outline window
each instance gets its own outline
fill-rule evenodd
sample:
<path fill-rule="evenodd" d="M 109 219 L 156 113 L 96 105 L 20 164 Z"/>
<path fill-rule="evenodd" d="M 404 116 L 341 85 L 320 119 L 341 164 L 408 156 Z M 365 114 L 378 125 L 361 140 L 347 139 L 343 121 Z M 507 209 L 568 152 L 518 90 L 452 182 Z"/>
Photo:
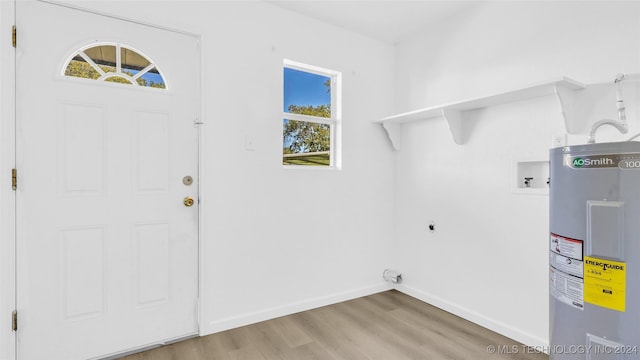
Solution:
<path fill-rule="evenodd" d="M 68 76 L 146 87 L 166 89 L 166 82 L 155 63 L 139 52 L 125 45 L 114 43 L 102 43 L 86 46 L 75 52 L 64 65 L 63 75 Z"/>
<path fill-rule="evenodd" d="M 340 122 L 340 74 L 337 72 L 285 60 L 283 76 L 284 80 L 283 129 L 283 165 L 292 166 L 315 166 L 340 168 L 339 154 Z"/>

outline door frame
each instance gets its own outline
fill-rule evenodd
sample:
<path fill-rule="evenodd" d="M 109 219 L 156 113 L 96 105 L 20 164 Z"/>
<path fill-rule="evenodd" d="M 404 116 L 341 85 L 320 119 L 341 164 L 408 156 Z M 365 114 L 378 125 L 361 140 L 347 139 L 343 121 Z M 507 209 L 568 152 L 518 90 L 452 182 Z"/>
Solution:
<path fill-rule="evenodd" d="M 16 306 L 16 247 L 16 223 L 15 212 L 16 198 L 11 186 L 11 169 L 15 167 L 16 144 L 15 139 L 15 60 L 16 50 L 10 42 L 12 27 L 15 23 L 15 0 L 13 1 L 0 1 L 0 145 L 0 207 L 0 327 L 0 359 L 15 359 L 16 353 L 16 333 L 11 330 L 11 315 Z"/>
<path fill-rule="evenodd" d="M 16 57 L 20 47 L 14 48 L 11 42 L 12 27 L 16 22 L 16 0 L 0 1 L 0 142 L 0 216 L 0 360 L 16 360 L 17 340 L 16 332 L 11 330 L 12 313 L 17 308 L 16 299 L 17 295 L 16 272 L 17 267 L 16 248 L 17 237 L 16 200 L 16 192 L 12 188 L 11 170 L 17 167 L 16 160 L 16 135 Z M 198 168 L 198 185 L 197 192 L 199 197 L 197 234 L 198 240 L 198 305 L 196 317 L 198 324 L 198 334 L 202 335 L 202 320 L 203 256 L 202 247 L 203 231 L 203 189 L 201 185 L 203 180 L 203 131 L 205 112 L 203 97 L 203 79 L 202 66 L 204 59 L 202 48 L 202 35 L 169 27 L 142 21 L 54 0 L 36 0 L 43 2 L 96 14 L 193 37 L 199 45 L 197 92 L 199 119 L 194 119 L 194 126 L 198 128 L 197 160 Z M 17 29 L 17 37 L 19 45 L 19 29 Z"/>

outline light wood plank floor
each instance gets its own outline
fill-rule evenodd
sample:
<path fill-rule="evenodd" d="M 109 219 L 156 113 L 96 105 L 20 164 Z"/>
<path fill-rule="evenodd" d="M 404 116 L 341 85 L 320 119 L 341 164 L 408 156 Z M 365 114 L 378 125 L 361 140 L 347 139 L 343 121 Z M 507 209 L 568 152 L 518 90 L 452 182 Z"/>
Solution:
<path fill-rule="evenodd" d="M 481 360 L 486 359 L 499 360 L 548 360 L 548 355 L 536 353 L 520 344 L 470 322 L 394 290 L 275 319 L 169 345 L 126 357 L 121 360 L 351 360 L 385 360 L 424 359 L 443 360 L 447 359 L 464 360 L 468 359 Z M 505 350 L 493 352 L 489 350 L 491 346 Z"/>

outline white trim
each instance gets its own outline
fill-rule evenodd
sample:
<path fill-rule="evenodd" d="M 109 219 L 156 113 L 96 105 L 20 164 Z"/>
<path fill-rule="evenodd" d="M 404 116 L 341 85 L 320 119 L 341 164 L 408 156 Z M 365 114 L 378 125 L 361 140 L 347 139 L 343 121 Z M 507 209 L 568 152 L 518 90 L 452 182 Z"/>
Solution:
<path fill-rule="evenodd" d="M 329 153 L 329 151 L 320 151 L 316 152 L 296 153 L 287 154 L 283 154 L 283 157 L 287 158 L 288 157 L 300 157 L 311 156 L 328 155 Z"/>
<path fill-rule="evenodd" d="M 79 82 L 87 84 L 91 84 L 94 86 L 98 86 L 117 87 L 123 91 L 152 91 L 158 94 L 164 94 L 170 97 L 174 92 L 165 88 L 157 88 L 145 86 L 121 86 L 124 84 L 115 82 L 103 81 L 97 81 L 97 79 L 92 79 L 70 76 L 63 75 L 56 78 L 60 81 L 73 82 Z"/>
<path fill-rule="evenodd" d="M 283 119 L 299 121 L 316 123 L 330 125 L 336 125 L 336 120 L 331 118 L 326 118 L 314 116 L 299 114 L 284 112 L 283 115 Z"/>
<path fill-rule="evenodd" d="M 3 144 L 0 148 L 0 326 L 0 359 L 7 360 L 16 360 L 16 336 L 9 326 L 12 312 L 16 307 L 16 264 L 15 259 L 16 251 L 15 234 L 16 192 L 11 189 L 11 169 L 16 167 L 15 121 L 16 115 L 15 81 L 16 57 L 16 51 L 9 40 L 11 36 L 11 28 L 16 22 L 14 1 L 0 1 L 0 56 L 0 144 Z"/>
<path fill-rule="evenodd" d="M 140 77 L 145 74 L 150 70 L 156 66 L 154 65 L 156 64 L 152 63 L 149 65 L 141 70 L 136 74 L 132 77 L 135 81 L 136 80 Z M 164 81 L 164 76 L 162 76 L 163 78 Z M 165 85 L 166 87 L 166 84 Z"/>
<path fill-rule="evenodd" d="M 332 170 L 341 170 L 342 166 L 342 74 L 340 71 L 332 70 L 312 65 L 305 64 L 287 59 L 283 59 L 283 68 L 288 68 L 321 76 L 330 78 L 330 118 L 326 118 L 314 116 L 295 114 L 283 110 L 283 119 L 309 122 L 330 125 L 330 162 L 329 166 L 322 166 Z M 283 165 L 283 167 L 288 168 L 300 169 L 307 168 L 314 168 L 317 166 L 301 165 Z"/>
<path fill-rule="evenodd" d="M 403 293 L 444 310 L 500 334 L 526 345 L 536 348 L 548 348 L 548 340 L 542 338 L 481 314 L 475 311 L 462 306 L 434 295 L 403 284 L 399 284 L 394 288 Z"/>
<path fill-rule="evenodd" d="M 311 165 L 297 165 L 293 164 L 289 165 L 285 164 L 281 164 L 283 169 L 294 170 L 299 170 L 320 171 L 334 171 L 338 169 L 334 166 L 318 165 L 317 166 Z"/>
<path fill-rule="evenodd" d="M 131 85 L 138 86 L 139 86 L 135 80 L 128 75 L 124 73 L 117 73 L 109 72 L 98 78 L 97 81 L 105 81 L 110 78 L 122 78 L 128 81 Z"/>
<path fill-rule="evenodd" d="M 172 32 L 193 37 L 197 39 L 201 39 L 199 34 L 186 31 L 170 27 L 158 25 L 159 24 L 150 23 L 119 15 L 116 15 L 101 11 L 99 11 L 85 7 L 79 6 L 74 3 L 64 2 L 66 1 L 50 0 L 37 0 L 37 1 L 50 4 L 55 5 L 86 12 L 98 15 L 115 19 L 129 22 L 154 28 L 158 29 Z"/>
<path fill-rule="evenodd" d="M 381 282 L 370 286 L 348 291 L 331 294 L 332 295 L 318 297 L 290 303 L 286 305 L 269 308 L 209 322 L 203 330 L 201 335 L 206 335 L 260 322 L 292 314 L 354 299 L 393 289 L 389 283 Z"/>
<path fill-rule="evenodd" d="M 197 191 L 199 196 L 198 217 L 198 296 L 197 311 L 198 331 L 199 335 L 203 335 L 203 325 L 205 322 L 205 312 L 203 309 L 207 302 L 205 296 L 205 284 L 204 279 L 206 258 L 205 253 L 204 239 L 208 239 L 205 219 L 207 206 L 204 195 L 206 192 L 202 185 L 206 177 L 205 175 L 204 168 L 206 154 L 203 150 L 206 144 L 203 128 L 206 124 L 205 97 L 205 86 L 204 69 L 202 65 L 206 63 L 206 57 L 202 48 L 203 40 L 206 35 L 193 35 L 196 39 L 199 53 L 198 62 L 198 72 L 199 76 L 198 83 L 199 117 L 195 119 L 194 126 L 198 126 L 198 175 L 197 173 L 198 185 Z"/>
<path fill-rule="evenodd" d="M 81 46 L 78 50 L 74 50 L 62 65 L 60 71 L 60 77 L 67 79 L 73 79 L 78 78 L 100 82 L 104 82 L 107 79 L 113 77 L 123 77 L 133 85 L 142 88 L 150 88 L 165 91 L 170 91 L 169 85 L 166 77 L 154 61 L 145 53 L 131 46 L 119 42 L 108 41 L 104 42 L 95 42 Z M 106 72 L 89 57 L 85 52 L 86 50 L 103 46 L 111 46 L 115 47 L 115 53 L 116 57 L 115 62 L 115 72 Z M 122 66 L 121 49 L 125 49 L 135 53 L 149 62 L 148 66 L 141 70 L 133 76 L 129 75 L 122 70 Z M 95 79 L 79 77 L 71 75 L 66 75 L 66 70 L 77 55 L 81 57 L 95 70 L 101 75 Z M 147 86 L 141 86 L 137 83 L 137 79 L 141 77 L 155 67 L 164 84 L 164 88 L 158 88 Z"/>
<path fill-rule="evenodd" d="M 291 68 L 297 70 L 311 73 L 322 76 L 329 77 L 333 77 L 340 76 L 341 72 L 316 66 L 294 61 L 287 59 L 283 59 L 284 67 Z"/>
<path fill-rule="evenodd" d="M 332 130 L 333 132 L 332 137 L 335 146 L 330 148 L 332 161 L 331 165 L 338 170 L 342 169 L 342 115 L 342 102 L 343 98 L 342 93 L 342 73 L 337 73 L 332 79 L 334 84 L 331 92 L 332 112 L 332 117 L 336 122 L 336 123 Z"/>
<path fill-rule="evenodd" d="M 83 51 L 78 51 L 77 54 L 79 55 L 98 72 L 101 76 L 102 77 L 106 74 L 102 68 L 100 67 L 82 50 Z M 67 61 L 63 67 L 62 68 L 61 74 L 66 77 L 66 70 L 70 63 L 76 55 L 72 55 Z"/>
<path fill-rule="evenodd" d="M 117 42 L 115 46 L 116 48 L 116 54 L 115 52 L 116 58 L 116 72 L 118 73 L 122 73 L 122 67 L 121 60 L 122 62 L 121 45 L 118 43 Z"/>
<path fill-rule="evenodd" d="M 123 351 L 111 354 L 89 359 L 87 360 L 114 360 L 119 359 L 126 356 L 149 350 L 163 346 L 198 337 L 198 333 L 191 333 L 187 334 L 164 340 L 164 341 L 150 343 L 148 344 L 123 350 Z"/>

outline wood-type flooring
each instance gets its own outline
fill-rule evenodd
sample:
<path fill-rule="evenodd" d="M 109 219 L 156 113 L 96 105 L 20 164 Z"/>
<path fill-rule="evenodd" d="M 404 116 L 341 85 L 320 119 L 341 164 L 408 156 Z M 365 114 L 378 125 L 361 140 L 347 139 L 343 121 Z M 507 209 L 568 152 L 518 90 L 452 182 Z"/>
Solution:
<path fill-rule="evenodd" d="M 125 357 L 121 360 L 352 360 L 403 360 L 407 359 L 426 360 L 547 360 L 548 356 L 537 352 L 510 339 L 395 290 L 376 294 L 202 337 L 187 340 Z"/>

